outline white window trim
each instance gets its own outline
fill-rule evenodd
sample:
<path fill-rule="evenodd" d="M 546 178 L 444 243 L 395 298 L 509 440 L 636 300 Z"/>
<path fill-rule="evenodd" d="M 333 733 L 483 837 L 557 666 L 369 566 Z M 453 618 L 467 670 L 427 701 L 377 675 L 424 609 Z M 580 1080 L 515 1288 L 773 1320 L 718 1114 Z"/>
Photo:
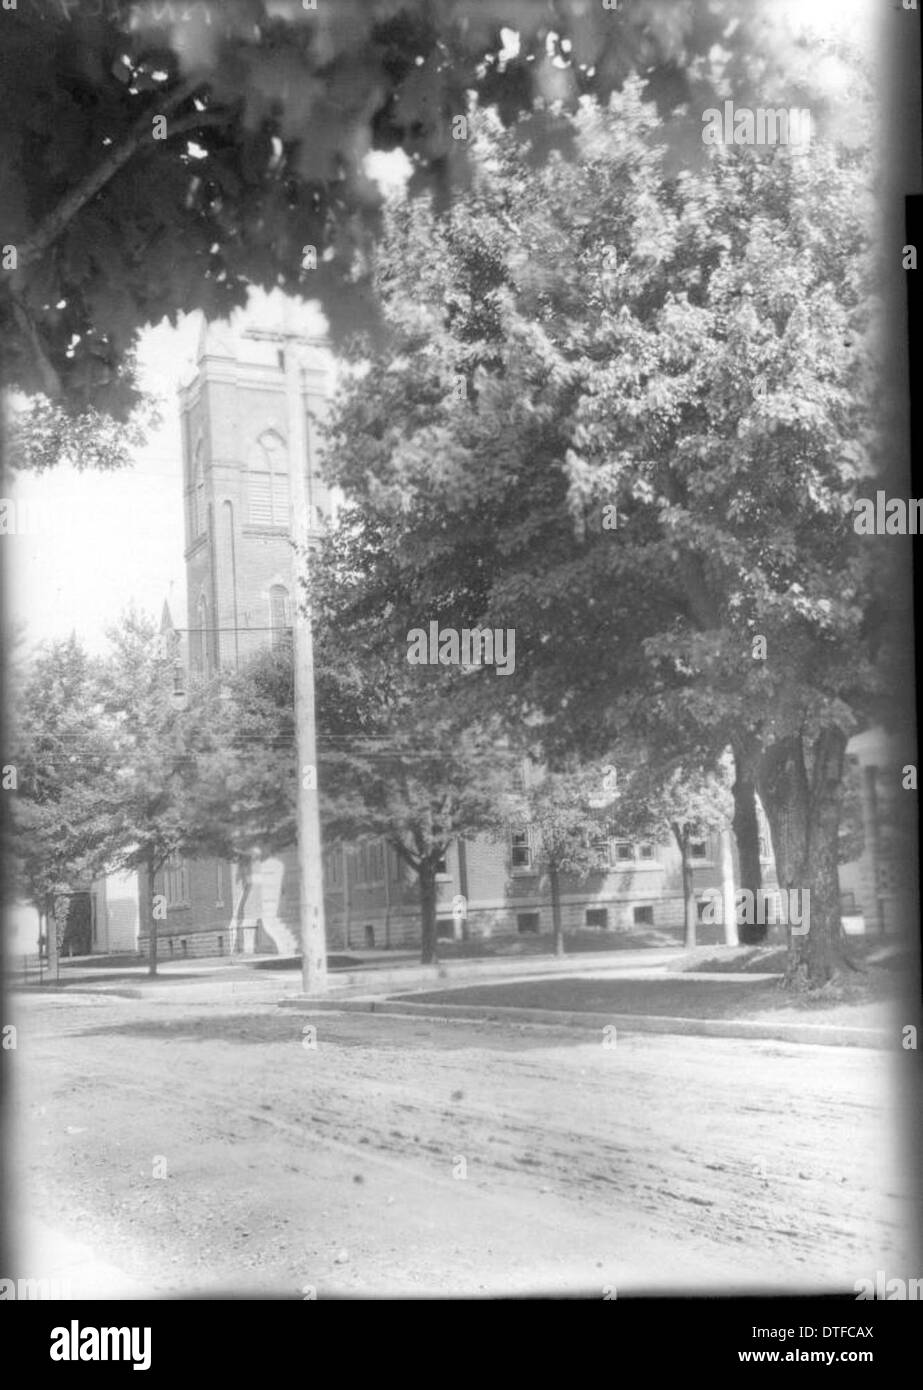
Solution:
<path fill-rule="evenodd" d="M 531 874 L 535 872 L 535 851 L 531 824 L 527 823 L 521 826 L 517 826 L 511 823 L 509 827 L 510 865 L 512 874 Z M 520 850 L 525 849 L 528 855 L 528 863 L 524 865 L 518 865 L 513 862 L 513 853 L 516 849 Z M 525 845 L 516 845 L 513 839 L 514 835 L 525 835 Z"/>
<path fill-rule="evenodd" d="M 291 503 L 288 442 L 276 427 L 267 427 L 253 441 L 247 453 L 247 525 L 269 530 L 286 529 L 290 523 L 290 511 Z M 256 518 L 253 513 L 253 500 L 251 480 L 257 477 L 266 478 L 269 519 Z M 282 443 L 282 450 L 278 452 L 267 450 L 262 442 L 267 435 L 273 435 Z M 258 461 L 265 465 L 260 467 L 254 465 Z M 282 467 L 274 466 L 281 459 Z"/>
<path fill-rule="evenodd" d="M 663 866 L 657 842 L 648 840 L 632 841 L 620 836 L 610 836 L 608 843 L 607 869 L 611 872 L 627 872 L 631 870 L 662 870 Z M 618 858 L 616 854 L 617 845 L 627 845 L 631 851 L 630 857 Z M 642 845 L 649 845 L 653 851 L 650 857 L 641 857 L 640 850 Z"/>

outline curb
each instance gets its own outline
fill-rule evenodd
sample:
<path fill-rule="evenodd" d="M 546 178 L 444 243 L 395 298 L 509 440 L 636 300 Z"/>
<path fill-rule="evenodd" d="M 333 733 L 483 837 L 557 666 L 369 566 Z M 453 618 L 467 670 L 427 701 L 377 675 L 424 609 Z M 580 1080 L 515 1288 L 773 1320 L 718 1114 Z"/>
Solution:
<path fill-rule="evenodd" d="M 112 998 L 117 997 L 141 1000 L 151 996 L 139 988 L 127 986 L 106 988 L 102 986 L 95 988 L 91 985 L 71 986 L 60 985 L 56 986 L 37 987 L 27 990 L 12 988 L 10 992 L 26 997 L 35 997 L 45 1000 L 53 998 L 61 1000 L 76 997 Z"/>
<path fill-rule="evenodd" d="M 415 963 L 354 970 L 350 969 L 327 972 L 330 985 L 345 994 L 357 990 L 365 997 L 371 989 L 380 994 L 384 990 L 444 989 L 496 980 L 507 981 L 512 978 L 529 979 L 540 976 L 551 977 L 594 969 L 619 974 L 635 970 L 660 972 L 673 960 L 682 957 L 682 948 L 652 948 L 652 953 L 659 952 L 667 958 L 652 962 L 636 961 L 634 965 L 621 963 L 619 958 L 630 953 L 617 950 L 556 957 L 503 957 L 439 962 L 425 966 Z M 649 948 L 638 948 L 636 955 Z"/>
<path fill-rule="evenodd" d="M 628 1033 L 650 1033 L 723 1037 L 822 1045 L 864 1047 L 884 1050 L 897 1049 L 898 1043 L 883 1029 L 840 1025 L 771 1023 L 743 1020 L 698 1019 L 669 1016 L 614 1014 L 505 1006 L 402 1002 L 379 998 L 351 999 L 312 998 L 300 997 L 278 1000 L 279 1007 L 293 1009 L 305 1014 L 316 1012 L 357 1012 L 428 1017 L 437 1019 L 531 1023 L 596 1031 L 613 1026 Z"/>

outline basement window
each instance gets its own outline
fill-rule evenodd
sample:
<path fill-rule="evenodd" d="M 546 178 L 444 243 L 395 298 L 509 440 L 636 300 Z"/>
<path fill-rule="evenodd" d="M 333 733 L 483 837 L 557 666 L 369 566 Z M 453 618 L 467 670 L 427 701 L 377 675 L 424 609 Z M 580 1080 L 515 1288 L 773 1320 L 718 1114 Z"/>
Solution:
<path fill-rule="evenodd" d="M 538 934 L 540 925 L 540 914 L 536 912 L 517 913 L 517 930 L 519 934 Z"/>

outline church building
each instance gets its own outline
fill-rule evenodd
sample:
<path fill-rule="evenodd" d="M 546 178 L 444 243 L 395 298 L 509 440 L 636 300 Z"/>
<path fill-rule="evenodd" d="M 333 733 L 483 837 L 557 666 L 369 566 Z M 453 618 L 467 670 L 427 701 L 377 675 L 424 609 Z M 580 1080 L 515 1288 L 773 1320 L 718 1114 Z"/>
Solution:
<path fill-rule="evenodd" d="M 290 534 L 290 469 L 300 465 L 306 472 L 310 532 L 319 536 L 335 507 L 320 471 L 319 423 L 329 396 L 333 363 L 323 341 L 257 328 L 242 314 L 230 323 L 202 328 L 194 377 L 180 390 L 187 588 L 186 640 L 178 645 L 191 674 L 206 678 L 221 667 L 237 668 L 262 647 L 287 641 L 295 599 Z M 293 955 L 299 950 L 297 861 L 294 849 L 270 858 L 254 858 L 246 871 L 220 860 L 172 860 L 154 884 L 166 903 L 166 920 L 157 923 L 160 959 L 255 953 Z M 441 936 L 550 933 L 551 906 L 547 880 L 528 825 L 511 825 L 506 840 L 456 839 L 448 849 L 438 881 L 437 919 Z M 625 932 L 642 944 L 647 933 L 663 930 L 681 940 L 683 909 L 679 853 L 672 841 L 633 843 L 606 826 L 600 843 L 606 868 L 587 880 L 565 882 L 562 905 L 565 932 Z M 324 894 L 329 950 L 410 946 L 420 943 L 419 899 L 414 876 L 382 838 L 348 844 L 324 844 Z M 717 832 L 691 846 L 700 916 L 709 890 L 721 886 L 721 846 Z M 766 886 L 776 883 L 766 825 L 761 849 Z M 860 876 L 851 875 L 849 907 L 862 911 Z M 883 907 L 872 891 L 865 920 L 879 922 Z M 140 922 L 137 945 L 143 954 L 148 950 L 147 926 Z M 466 918 L 452 910 L 464 898 Z M 304 456 L 293 459 L 293 438 Z M 175 620 L 166 612 L 165 629 Z"/>

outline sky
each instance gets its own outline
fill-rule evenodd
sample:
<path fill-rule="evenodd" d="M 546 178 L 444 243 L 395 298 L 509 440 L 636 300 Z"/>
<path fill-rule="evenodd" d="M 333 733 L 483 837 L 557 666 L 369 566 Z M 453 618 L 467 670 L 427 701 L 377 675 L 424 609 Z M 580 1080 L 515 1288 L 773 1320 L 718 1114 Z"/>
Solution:
<path fill-rule="evenodd" d="M 6 617 L 13 630 L 22 630 L 26 652 L 43 642 L 66 638 L 74 631 L 87 649 L 98 654 L 107 650 L 106 632 L 131 603 L 159 620 L 165 599 L 169 604 L 175 625 L 184 626 L 186 618 L 182 465 L 178 387 L 193 374 L 202 317 L 197 312 L 182 319 L 175 329 L 166 321 L 140 334 L 138 357 L 142 386 L 160 399 L 162 425 L 135 454 L 132 468 L 108 474 L 62 466 L 41 475 L 19 474 L 11 494 L 17 505 L 35 506 L 43 520 L 32 535 L 6 534 Z M 402 187 L 411 169 L 403 151 L 367 155 L 366 170 L 386 192 Z"/>
<path fill-rule="evenodd" d="M 165 599 L 169 601 L 176 621 L 182 624 L 185 608 L 182 467 L 177 389 L 182 375 L 192 373 L 200 319 L 193 314 L 174 329 L 166 323 L 143 334 L 139 354 L 144 385 L 161 399 L 162 426 L 135 455 L 133 468 L 109 474 L 63 466 L 39 475 L 18 475 L 13 497 L 17 503 L 37 504 L 39 517 L 47 516 L 47 524 L 36 524 L 33 534 L 7 535 L 8 619 L 24 628 L 27 643 L 67 637 L 73 630 L 91 651 L 105 650 L 105 631 L 131 602 L 158 617 Z"/>
<path fill-rule="evenodd" d="M 35 528 L 35 534 L 7 535 L 7 617 L 24 635 L 27 648 L 75 633 L 91 651 L 105 650 L 105 632 L 131 602 L 158 619 L 165 599 L 178 626 L 186 620 L 182 472 L 177 387 L 192 373 L 201 320 L 196 313 L 172 328 L 167 322 L 141 333 L 138 353 L 144 385 L 161 399 L 162 426 L 136 454 L 133 467 L 113 475 L 62 467 L 39 476 L 19 475 L 13 499 L 42 507 L 49 523 Z M 874 0 L 774 0 L 772 11 L 794 30 L 812 30 L 822 52 L 823 39 L 845 31 L 855 38 L 877 10 Z M 399 151 L 368 155 L 367 172 L 385 188 L 400 187 L 410 168 L 404 155 Z"/>

